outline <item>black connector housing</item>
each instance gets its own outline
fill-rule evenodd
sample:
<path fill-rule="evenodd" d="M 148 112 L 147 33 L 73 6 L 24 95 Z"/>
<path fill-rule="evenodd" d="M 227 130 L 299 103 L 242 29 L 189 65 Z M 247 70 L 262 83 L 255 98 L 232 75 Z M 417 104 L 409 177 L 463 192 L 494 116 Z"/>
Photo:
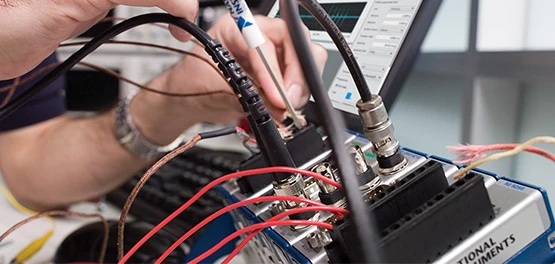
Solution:
<path fill-rule="evenodd" d="M 402 179 L 387 189 L 367 201 L 368 212 L 373 214 L 375 221 L 377 233 L 381 231 L 411 212 L 433 197 L 447 188 L 448 183 L 442 166 L 438 161 L 430 160 Z M 352 252 L 353 248 L 360 247 L 359 244 L 348 245 L 348 238 L 356 231 L 348 216 L 342 223 L 334 227 L 334 240 L 340 241 L 348 255 Z"/>
<path fill-rule="evenodd" d="M 405 159 L 404 155 L 399 151 L 401 150 L 397 150 L 394 154 L 388 157 L 384 157 L 378 156 L 376 159 L 378 163 L 380 168 L 391 168 L 401 163 Z"/>
<path fill-rule="evenodd" d="M 337 189 L 329 193 L 320 192 L 319 195 L 319 197 L 322 203 L 326 205 L 332 205 L 344 198 L 345 198 L 345 195 L 343 190 L 341 189 Z"/>
<path fill-rule="evenodd" d="M 379 245 L 388 262 L 408 262 L 429 263 L 435 260 L 486 224 L 495 217 L 494 211 L 482 177 L 472 173 L 457 181 L 443 192 L 437 195 L 411 213 L 395 223 L 381 233 L 381 240 Z"/>
<path fill-rule="evenodd" d="M 470 173 L 421 205 L 417 208 L 380 232 L 379 239 L 376 243 L 386 262 L 393 263 L 430 263 L 438 258 L 493 219 L 495 216 L 489 196 L 485 187 L 483 178 L 473 173 Z M 344 234 L 334 231 L 332 235 L 334 242 L 326 249 L 329 254 L 335 254 L 329 258 L 341 262 L 349 262 L 350 247 L 355 246 L 347 239 L 349 234 Z M 338 222 L 333 230 L 338 230 L 344 223 Z"/>
<path fill-rule="evenodd" d="M 327 150 L 321 135 L 317 131 L 314 125 L 310 124 L 293 135 L 293 138 L 285 142 L 287 149 L 291 155 L 294 163 L 298 165 L 302 165 Z M 237 182 L 242 193 L 253 193 L 258 191 L 271 184 L 273 179 L 270 174 L 262 174 L 256 176 L 240 178 Z M 267 167 L 266 162 L 260 154 L 257 154 L 242 163 L 239 169 L 240 171 Z"/>
<path fill-rule="evenodd" d="M 428 200 L 445 189 L 449 186 L 442 166 L 439 162 L 430 159 L 429 161 L 383 192 L 368 201 L 369 207 L 376 219 L 376 225 L 378 232 L 387 227 L 404 216 L 409 213 Z"/>

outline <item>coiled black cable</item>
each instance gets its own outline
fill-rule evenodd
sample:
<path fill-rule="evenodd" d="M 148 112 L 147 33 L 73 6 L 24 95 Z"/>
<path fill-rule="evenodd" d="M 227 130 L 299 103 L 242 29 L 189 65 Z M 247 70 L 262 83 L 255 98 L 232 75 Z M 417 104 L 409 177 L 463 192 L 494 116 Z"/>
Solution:
<path fill-rule="evenodd" d="M 344 120 L 340 117 L 338 112 L 333 107 L 317 68 L 314 62 L 310 48 L 304 34 L 296 0 L 280 0 L 280 12 L 282 17 L 286 22 L 298 57 L 303 70 L 304 77 L 310 89 L 318 110 L 320 116 L 320 120 L 324 120 L 324 128 L 328 136 L 333 152 L 332 152 L 339 168 L 339 175 L 344 188 L 345 194 L 350 212 L 349 216 L 352 220 L 356 231 L 356 236 L 352 238 L 357 241 L 360 246 L 357 250 L 356 256 L 352 256 L 355 262 L 374 263 L 379 262 L 380 258 L 379 253 L 376 248 L 377 235 L 372 217 L 367 210 L 360 191 L 357 177 L 354 168 L 354 162 L 346 150 L 341 131 L 345 126 Z"/>
<path fill-rule="evenodd" d="M 250 113 L 247 119 L 253 128 L 253 130 L 263 157 L 268 165 L 275 166 L 281 166 L 296 167 L 277 129 L 273 120 L 256 90 L 252 87 L 253 83 L 241 69 L 235 60 L 221 44 L 215 40 L 205 43 L 205 49 L 212 57 L 224 74 L 225 78 L 229 78 L 229 82 L 236 94 L 240 95 L 239 100 L 245 112 Z M 290 174 L 284 173 L 274 173 L 272 176 L 274 181 L 279 182 L 290 177 Z"/>
<path fill-rule="evenodd" d="M 359 65 L 353 53 L 341 31 L 321 5 L 315 0 L 297 0 L 300 5 L 307 10 L 326 31 L 336 46 L 349 70 L 357 88 L 359 94 L 363 102 L 370 101 L 372 97 L 371 90 L 370 90 Z"/>
<path fill-rule="evenodd" d="M 191 22 L 165 13 L 155 13 L 142 15 L 126 20 L 98 35 L 31 87 L 0 110 L 0 121 L 4 119 L 22 106 L 84 58 L 110 39 L 128 30 L 141 25 L 152 23 L 165 23 L 174 25 L 188 32 L 205 46 L 205 50 L 212 58 L 216 62 L 236 94 L 240 95 L 239 100 L 245 112 L 250 114 L 249 120 L 253 130 L 257 131 L 256 135 L 259 142 L 267 164 L 271 166 L 281 166 L 296 167 L 268 111 L 256 90 L 252 88 L 253 84 L 247 77 L 235 60 L 223 46 L 218 41 L 211 38 L 207 33 Z M 274 180 L 282 180 L 290 175 L 284 174 L 274 174 Z"/>

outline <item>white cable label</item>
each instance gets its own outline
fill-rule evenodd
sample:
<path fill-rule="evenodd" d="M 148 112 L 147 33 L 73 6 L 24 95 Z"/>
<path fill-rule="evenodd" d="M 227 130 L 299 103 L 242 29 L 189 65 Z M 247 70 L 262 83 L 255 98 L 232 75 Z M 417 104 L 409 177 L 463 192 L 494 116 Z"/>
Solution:
<path fill-rule="evenodd" d="M 265 38 L 257 25 L 255 20 L 250 10 L 247 5 L 245 0 L 224 0 L 228 10 L 236 22 L 238 27 L 247 43 L 250 48 L 255 48 L 261 45 L 265 42 Z"/>

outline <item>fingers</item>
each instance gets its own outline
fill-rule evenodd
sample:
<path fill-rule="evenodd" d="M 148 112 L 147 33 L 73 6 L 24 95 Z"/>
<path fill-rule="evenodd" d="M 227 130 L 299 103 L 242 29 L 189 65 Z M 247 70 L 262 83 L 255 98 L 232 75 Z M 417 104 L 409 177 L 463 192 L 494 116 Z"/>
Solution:
<path fill-rule="evenodd" d="M 278 121 L 282 121 L 285 120 L 287 112 L 286 109 L 282 107 L 278 107 L 272 104 L 266 103 L 265 105 L 268 111 L 272 117 L 273 118 Z M 266 94 L 263 89 L 258 89 L 259 93 L 259 94 L 262 98 L 264 102 L 269 102 L 268 96 Z"/>
<path fill-rule="evenodd" d="M 305 105 L 310 95 L 307 85 L 304 80 L 303 72 L 301 67 L 292 41 L 288 33 L 286 23 L 280 19 L 271 19 L 267 18 L 259 20 L 259 25 L 264 28 L 264 32 L 266 32 L 269 41 L 276 45 L 278 50 L 281 50 L 281 56 L 280 60 L 282 67 L 284 86 L 291 102 L 295 108 L 299 108 Z M 322 73 L 327 57 L 327 52 L 321 45 L 310 42 L 311 51 L 320 72 Z M 307 28 L 303 27 L 304 29 L 305 37 L 310 41 L 310 35 Z M 266 91 L 270 97 L 270 92 Z"/>
<path fill-rule="evenodd" d="M 182 29 L 178 27 L 173 25 L 169 25 L 169 30 L 173 37 L 182 42 L 186 42 L 190 40 L 192 36 L 189 33 Z"/>
<path fill-rule="evenodd" d="M 195 21 L 197 14 L 199 8 L 197 0 L 130 0 L 112 0 L 113 3 L 117 4 L 133 6 L 140 6 L 151 7 L 156 6 L 175 16 L 184 18 L 190 21 Z M 170 26 L 169 29 L 171 33 L 174 37 L 180 41 L 185 42 L 190 40 L 191 36 L 185 31 L 179 28 L 174 26 Z"/>
<path fill-rule="evenodd" d="M 311 43 L 311 48 L 316 65 L 318 68 L 320 75 L 322 75 L 328 56 L 327 50 L 321 45 L 316 43 Z"/>
<path fill-rule="evenodd" d="M 157 6 L 171 14 L 175 16 L 181 17 L 194 22 L 196 18 L 199 9 L 198 0 L 168 0 L 164 1 L 155 0 L 151 1 L 159 4 Z M 189 41 L 191 37 L 189 33 L 175 26 L 171 25 L 170 24 L 169 29 L 171 33 L 176 39 L 180 41 L 185 42 Z"/>
<path fill-rule="evenodd" d="M 181 17 L 193 22 L 196 17 L 198 10 L 198 0 L 110 0 L 115 4 L 134 6 L 152 7 L 156 6 L 175 16 Z"/>
<path fill-rule="evenodd" d="M 85 32 L 100 21 L 107 15 L 108 11 L 103 12 L 103 13 L 88 21 L 83 22 L 77 26 L 77 28 L 70 34 L 71 38 L 76 37 L 84 33 Z"/>
<path fill-rule="evenodd" d="M 286 105 L 282 98 L 280 93 L 271 75 L 257 51 L 251 49 L 249 52 L 249 57 L 251 62 L 252 74 L 264 91 L 270 104 L 281 109 L 285 109 Z M 279 84 L 286 89 L 286 88 L 282 74 L 276 47 L 274 43 L 268 41 L 261 46 L 261 47 L 270 66 Z"/>
<path fill-rule="evenodd" d="M 197 0 L 162 0 L 164 1 L 156 0 L 149 0 L 153 3 L 157 3 L 155 4 L 162 9 L 175 16 L 181 17 L 186 19 L 190 21 L 195 21 L 198 12 L 199 6 Z"/>
<path fill-rule="evenodd" d="M 288 97 L 295 108 L 300 108 L 306 103 L 310 95 L 309 90 L 304 80 L 302 69 L 295 51 L 293 43 L 288 33 L 287 26 L 283 20 L 257 16 L 256 21 L 265 36 L 266 41 L 261 47 L 278 80 L 282 85 Z M 270 74 L 267 70 L 263 61 L 255 49 L 249 49 L 245 41 L 236 26 L 233 22 L 231 17 L 227 16 L 222 19 L 212 28 L 211 32 L 214 37 L 220 40 L 223 44 L 237 60 L 243 69 L 256 84 L 260 88 L 259 92 L 264 99 L 269 110 L 273 117 L 278 120 L 282 120 L 286 111 L 286 106 Z M 321 46 L 314 43 L 310 43 L 311 51 L 320 72 L 322 72 L 327 58 L 327 51 Z M 309 40 L 309 31 L 305 26 L 304 31 L 305 35 Z"/>
<path fill-rule="evenodd" d="M 264 63 L 255 49 L 250 49 L 247 44 L 236 25 L 231 16 L 227 15 L 217 23 L 211 31 L 216 39 L 219 39 L 222 43 L 236 59 L 243 69 L 256 84 L 264 89 L 265 97 L 265 101 L 269 104 L 281 109 L 285 109 L 286 107 L 276 87 L 270 74 L 267 70 Z M 279 46 L 275 45 L 272 41 L 266 41 L 261 47 L 279 82 L 283 84 L 283 79 L 280 70 L 280 66 L 279 59 L 277 55 Z M 262 27 L 261 30 L 264 32 L 269 32 Z"/>

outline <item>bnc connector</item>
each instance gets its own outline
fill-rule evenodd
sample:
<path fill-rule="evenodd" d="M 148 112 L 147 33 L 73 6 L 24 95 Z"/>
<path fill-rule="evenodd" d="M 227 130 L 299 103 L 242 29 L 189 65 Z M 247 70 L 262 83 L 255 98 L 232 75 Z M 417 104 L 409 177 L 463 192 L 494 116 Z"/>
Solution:
<path fill-rule="evenodd" d="M 390 174 L 397 172 L 406 166 L 407 161 L 403 154 L 399 150 L 399 143 L 394 134 L 394 129 L 382 99 L 379 95 L 373 95 L 371 100 L 366 102 L 360 100 L 357 102 L 357 106 L 362 123 L 364 127 L 364 133 L 368 140 L 372 143 L 374 152 L 378 162 L 381 173 Z"/>
<path fill-rule="evenodd" d="M 325 204 L 343 208 L 346 207 L 346 201 L 343 190 L 338 189 L 334 186 L 324 182 L 318 179 L 318 185 L 320 189 L 319 197 L 321 202 Z M 315 166 L 312 171 L 320 174 L 334 181 L 339 182 L 336 176 L 334 171 L 329 163 L 324 162 Z"/>
<path fill-rule="evenodd" d="M 278 182 L 274 181 L 273 186 L 274 191 L 277 196 L 294 196 L 302 198 L 309 199 L 308 195 L 305 192 L 305 183 L 302 175 L 298 174 L 293 174 L 288 178 L 282 181 Z M 315 212 L 305 212 L 291 215 L 290 214 L 290 219 L 297 220 L 313 220 L 319 218 L 319 213 Z M 290 201 L 281 201 L 280 209 L 285 211 L 290 209 L 303 207 L 307 206 L 307 204 Z M 291 226 L 291 228 L 295 229 L 300 229 L 307 228 L 304 226 Z"/>

